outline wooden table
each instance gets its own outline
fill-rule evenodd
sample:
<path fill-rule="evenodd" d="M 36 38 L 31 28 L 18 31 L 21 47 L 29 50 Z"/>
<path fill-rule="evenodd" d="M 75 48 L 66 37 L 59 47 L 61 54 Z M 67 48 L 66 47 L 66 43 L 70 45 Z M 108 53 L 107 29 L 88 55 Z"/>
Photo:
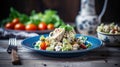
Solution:
<path fill-rule="evenodd" d="M 6 51 L 6 50 L 8 46 L 8 40 L 0 40 L 0 67 L 120 67 L 120 47 L 111 47 L 103 46 L 100 48 L 96 49 L 92 51 L 91 51 L 83 56 L 72 58 L 57 58 L 47 57 L 43 56 L 38 53 L 32 51 L 21 46 L 21 41 L 23 40 L 17 40 L 17 45 L 18 43 L 19 47 L 18 53 L 21 59 L 22 63 L 22 65 L 12 65 L 11 61 L 11 57 Z"/>

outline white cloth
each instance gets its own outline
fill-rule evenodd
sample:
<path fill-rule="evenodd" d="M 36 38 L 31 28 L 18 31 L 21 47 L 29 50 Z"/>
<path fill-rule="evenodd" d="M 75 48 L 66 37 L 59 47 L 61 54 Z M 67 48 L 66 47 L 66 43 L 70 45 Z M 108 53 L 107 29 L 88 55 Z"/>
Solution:
<path fill-rule="evenodd" d="M 33 32 L 31 33 L 23 31 L 17 31 L 19 32 L 14 31 L 16 32 L 12 31 L 9 31 L 5 30 L 2 28 L 0 28 L 0 37 L 4 37 L 2 38 L 6 37 L 15 36 L 19 38 L 20 36 L 20 38 L 23 37 L 21 38 L 29 37 L 38 36 L 40 34 L 36 33 Z"/>

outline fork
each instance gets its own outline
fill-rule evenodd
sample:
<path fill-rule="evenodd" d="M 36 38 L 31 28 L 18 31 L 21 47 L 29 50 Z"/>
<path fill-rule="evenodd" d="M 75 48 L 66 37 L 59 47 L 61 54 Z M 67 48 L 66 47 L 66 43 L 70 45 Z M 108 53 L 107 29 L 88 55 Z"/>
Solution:
<path fill-rule="evenodd" d="M 16 38 L 15 37 L 13 38 L 9 38 L 9 45 L 7 49 L 7 51 L 10 55 L 11 53 L 12 63 L 12 64 L 16 65 L 20 65 L 21 64 L 20 59 L 17 53 L 17 49 Z"/>

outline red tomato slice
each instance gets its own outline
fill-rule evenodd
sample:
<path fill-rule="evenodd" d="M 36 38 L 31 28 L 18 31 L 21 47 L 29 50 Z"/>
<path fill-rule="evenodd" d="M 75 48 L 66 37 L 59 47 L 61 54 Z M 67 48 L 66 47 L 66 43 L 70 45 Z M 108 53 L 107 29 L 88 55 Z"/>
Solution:
<path fill-rule="evenodd" d="M 82 44 L 80 44 L 80 47 L 84 49 L 88 48 L 85 46 L 87 45 Z"/>
<path fill-rule="evenodd" d="M 46 44 L 45 42 L 41 42 L 40 45 L 40 49 L 45 50 L 46 50 L 47 45 Z"/>

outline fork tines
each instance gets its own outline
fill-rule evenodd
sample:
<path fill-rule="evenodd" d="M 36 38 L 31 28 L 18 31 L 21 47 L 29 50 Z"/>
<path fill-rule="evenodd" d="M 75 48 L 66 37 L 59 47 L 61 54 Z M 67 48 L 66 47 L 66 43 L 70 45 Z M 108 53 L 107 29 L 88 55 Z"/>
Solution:
<path fill-rule="evenodd" d="M 12 49 L 13 49 L 17 51 L 16 38 L 9 38 L 9 45 L 7 51 L 10 55 L 12 51 Z"/>

